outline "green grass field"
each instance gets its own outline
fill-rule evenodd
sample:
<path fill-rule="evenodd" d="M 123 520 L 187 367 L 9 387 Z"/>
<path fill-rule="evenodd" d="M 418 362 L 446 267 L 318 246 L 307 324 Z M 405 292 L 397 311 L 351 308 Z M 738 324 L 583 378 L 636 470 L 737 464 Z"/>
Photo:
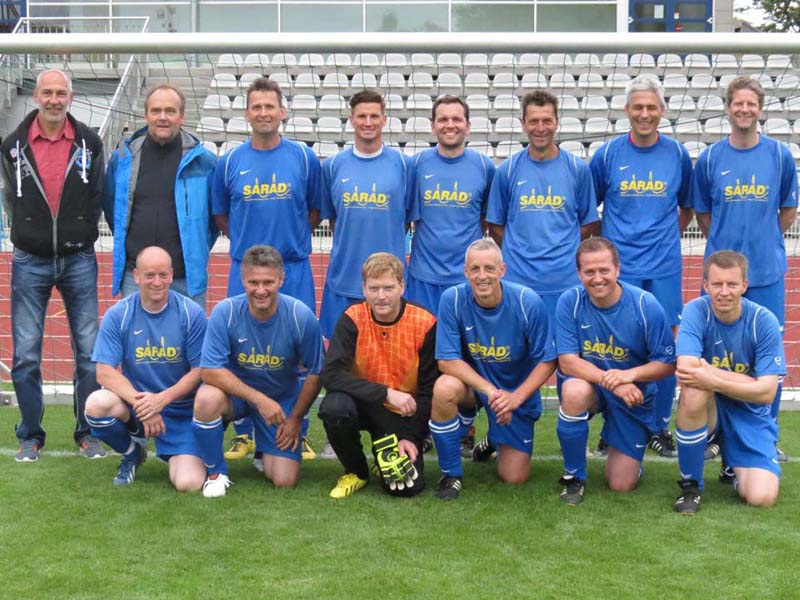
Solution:
<path fill-rule="evenodd" d="M 428 489 L 415 500 L 390 499 L 372 484 L 348 500 L 332 501 L 327 494 L 341 472 L 337 461 L 315 460 L 303 465 L 303 482 L 294 490 L 275 490 L 245 461 L 232 464 L 231 477 L 235 483 L 223 500 L 204 499 L 198 494 L 176 494 L 168 483 L 166 466 L 149 459 L 130 488 L 112 487 L 118 457 L 88 462 L 72 452 L 70 407 L 49 406 L 44 420 L 49 439 L 38 464 L 14 463 L 16 408 L 0 407 L 0 559 L 0 598 L 248 598 L 614 598 L 798 598 L 797 565 L 800 534 L 800 461 L 785 465 L 780 500 L 773 510 L 750 509 L 738 501 L 731 487 L 716 483 L 719 461 L 706 465 L 707 486 L 701 511 L 696 517 L 680 517 L 670 509 L 677 492 L 677 462 L 646 457 L 646 475 L 638 490 L 628 495 L 613 494 L 604 487 L 601 461 L 591 460 L 586 499 L 580 507 L 563 506 L 558 497 L 561 468 L 552 410 L 537 424 L 536 456 L 530 481 L 519 488 L 499 483 L 492 464 L 466 464 L 464 492 L 458 501 L 444 504 L 431 493 L 439 474 L 434 457 L 426 462 Z M 800 455 L 800 411 L 782 414 L 782 447 L 793 457 Z M 319 450 L 325 437 L 318 419 L 312 418 L 311 438 Z M 597 439 L 595 422 L 591 440 Z"/>

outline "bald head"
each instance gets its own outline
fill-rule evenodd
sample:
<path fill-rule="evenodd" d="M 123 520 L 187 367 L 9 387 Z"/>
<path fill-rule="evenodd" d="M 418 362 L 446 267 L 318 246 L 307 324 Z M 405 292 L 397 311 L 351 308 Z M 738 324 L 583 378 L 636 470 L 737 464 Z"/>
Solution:
<path fill-rule="evenodd" d="M 142 269 L 146 266 L 154 262 L 166 262 L 168 267 L 172 269 L 171 257 L 164 249 L 156 246 L 145 247 L 137 256 L 136 261 L 136 269 Z"/>
<path fill-rule="evenodd" d="M 170 256 L 163 248 L 152 246 L 143 249 L 137 256 L 136 267 L 133 272 L 135 281 L 139 290 L 142 304 L 147 311 L 158 312 L 166 305 L 169 295 L 169 288 L 173 280 L 173 270 Z"/>

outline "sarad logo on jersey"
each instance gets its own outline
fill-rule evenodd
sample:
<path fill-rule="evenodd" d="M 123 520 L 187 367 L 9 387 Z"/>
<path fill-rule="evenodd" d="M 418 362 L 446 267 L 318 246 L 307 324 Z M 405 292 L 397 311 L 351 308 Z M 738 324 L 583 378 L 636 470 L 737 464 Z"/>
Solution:
<path fill-rule="evenodd" d="M 265 351 L 262 353 L 256 351 L 255 347 L 251 347 L 250 352 L 240 352 L 237 356 L 237 363 L 243 368 L 253 370 L 261 370 L 265 369 L 272 370 L 279 370 L 283 369 L 285 365 L 285 361 L 284 357 L 279 356 L 272 354 L 271 346 L 267 345 Z"/>
<path fill-rule="evenodd" d="M 180 347 L 166 345 L 164 335 L 159 339 L 159 344 L 152 344 L 148 338 L 144 345 L 135 346 L 135 359 L 137 363 L 167 363 L 181 361 Z"/>
<path fill-rule="evenodd" d="M 736 362 L 733 352 L 726 352 L 721 355 L 723 356 L 716 355 L 712 356 L 711 363 L 712 366 L 720 369 L 743 374 L 750 374 L 750 365 L 747 363 Z"/>
<path fill-rule="evenodd" d="M 530 194 L 521 194 L 519 197 L 519 203 L 520 211 L 540 210 L 559 211 L 564 209 L 565 203 L 565 197 L 560 194 L 554 194 L 552 191 L 552 186 L 548 185 L 546 193 L 537 193 L 535 186 L 531 188 Z"/>
<path fill-rule="evenodd" d="M 342 193 L 342 200 L 345 208 L 359 208 L 388 209 L 390 195 L 377 190 L 377 185 L 373 183 L 370 191 L 360 191 L 358 185 L 354 186 L 351 192 L 346 191 Z"/>
<path fill-rule="evenodd" d="M 630 357 L 629 349 L 619 346 L 615 344 L 614 336 L 610 335 L 607 342 L 601 342 L 597 337 L 594 341 L 586 339 L 583 343 L 583 357 L 592 357 L 604 360 L 611 360 L 617 362 L 627 361 Z"/>
<path fill-rule="evenodd" d="M 506 362 L 512 359 L 509 345 L 496 345 L 494 336 L 492 336 L 488 345 L 484 345 L 479 341 L 472 342 L 468 343 L 468 350 L 473 359 L 486 362 Z"/>
<path fill-rule="evenodd" d="M 437 205 L 463 207 L 469 205 L 471 198 L 471 193 L 459 190 L 458 185 L 458 181 L 454 181 L 452 189 L 442 189 L 440 184 L 436 185 L 435 189 L 426 189 L 423 194 L 423 198 L 424 204 L 428 206 Z"/>
<path fill-rule="evenodd" d="M 247 202 L 253 201 L 274 200 L 283 199 L 291 196 L 291 184 L 277 180 L 277 176 L 273 173 L 270 183 L 261 183 L 258 178 L 254 178 L 253 185 L 244 185 L 242 188 L 243 201 Z"/>
<path fill-rule="evenodd" d="M 619 188 L 621 196 L 666 196 L 667 190 L 667 182 L 654 179 L 652 170 L 650 171 L 647 180 L 642 179 L 638 179 L 633 174 L 630 179 L 620 181 L 620 186 Z"/>
<path fill-rule="evenodd" d="M 725 202 L 755 201 L 764 201 L 768 199 L 769 193 L 769 186 L 757 182 L 755 173 L 749 182 L 745 181 L 743 184 L 737 177 L 735 185 L 728 185 L 723 188 Z"/>

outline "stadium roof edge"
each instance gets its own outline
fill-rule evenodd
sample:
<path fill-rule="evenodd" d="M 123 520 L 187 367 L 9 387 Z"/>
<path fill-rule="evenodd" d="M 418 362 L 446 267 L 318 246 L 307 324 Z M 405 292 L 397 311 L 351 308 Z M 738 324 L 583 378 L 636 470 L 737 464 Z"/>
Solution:
<path fill-rule="evenodd" d="M 303 52 L 324 51 L 359 52 L 368 51 L 391 52 L 437 52 L 458 51 L 529 52 L 563 52 L 567 37 L 572 52 L 686 53 L 690 52 L 741 53 L 775 53 L 800 54 L 800 36 L 792 33 L 584 33 L 389 33 L 274 33 L 266 36 L 262 33 L 175 33 L 90 33 L 47 34 L 29 33 L 1 35 L 2 53 L 72 53 L 92 51 L 104 52 L 178 54 L 202 51 L 210 53 L 249 52 Z"/>

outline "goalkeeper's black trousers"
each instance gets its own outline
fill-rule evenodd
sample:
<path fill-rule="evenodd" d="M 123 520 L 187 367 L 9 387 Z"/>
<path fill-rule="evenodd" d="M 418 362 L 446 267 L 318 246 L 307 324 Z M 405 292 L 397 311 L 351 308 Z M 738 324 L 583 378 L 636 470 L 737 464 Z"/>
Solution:
<path fill-rule="evenodd" d="M 361 441 L 361 430 L 367 430 L 373 440 L 395 433 L 402 439 L 402 433 L 406 428 L 402 417 L 388 410 L 380 404 L 361 402 L 342 392 L 328 392 L 321 403 L 318 414 L 323 423 L 328 439 L 338 458 L 344 467 L 346 473 L 352 473 L 364 480 L 369 480 L 369 469 Z M 419 474 L 419 478 L 413 487 L 401 490 L 392 490 L 380 480 L 386 493 L 396 496 L 415 496 L 424 489 L 424 463 L 422 450 L 417 444 L 418 456 L 414 464 Z"/>

